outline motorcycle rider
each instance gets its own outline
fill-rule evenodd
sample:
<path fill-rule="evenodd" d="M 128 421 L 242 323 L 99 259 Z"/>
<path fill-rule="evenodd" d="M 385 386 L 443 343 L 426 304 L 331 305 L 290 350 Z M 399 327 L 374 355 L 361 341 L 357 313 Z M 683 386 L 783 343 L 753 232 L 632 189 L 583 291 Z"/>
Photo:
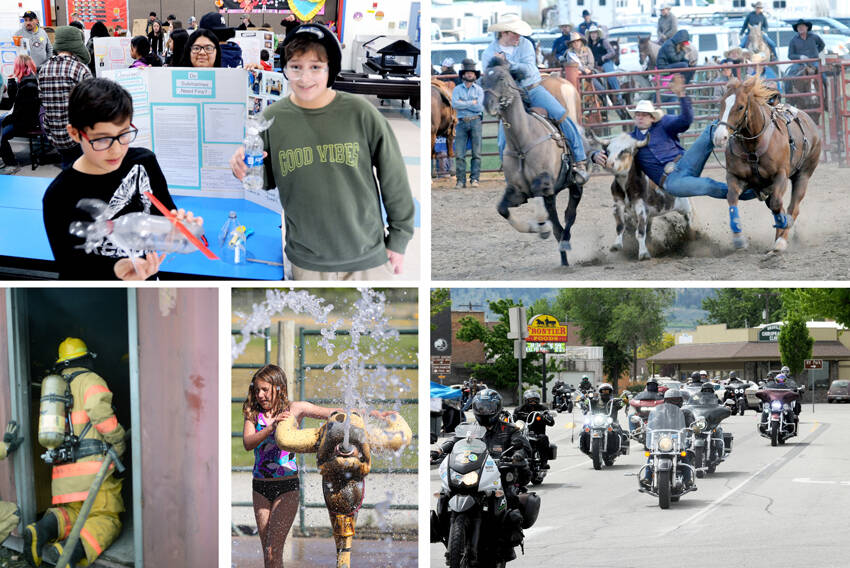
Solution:
<path fill-rule="evenodd" d="M 614 390 L 612 386 L 608 383 L 603 383 L 598 388 L 597 395 L 589 394 L 582 402 L 582 408 L 584 413 L 596 414 L 601 412 L 611 417 L 613 421 L 612 426 L 614 426 L 621 438 L 621 446 L 625 444 L 625 436 L 620 427 L 618 421 L 618 412 L 625 404 L 622 398 L 613 396 Z M 590 451 L 590 435 L 586 432 L 582 432 L 579 442 L 581 448 L 585 451 Z"/>
<path fill-rule="evenodd" d="M 516 408 L 513 414 L 513 420 L 516 422 L 521 420 L 527 424 L 529 431 L 536 435 L 541 457 L 541 469 L 548 469 L 548 459 L 544 457 L 548 455 L 549 441 L 546 431 L 546 426 L 554 426 L 555 422 L 554 418 L 549 411 L 547 405 L 540 403 L 540 393 L 535 390 L 527 390 L 523 396 L 524 404 Z M 540 413 L 541 421 L 528 422 L 529 415 L 534 412 Z"/>
<path fill-rule="evenodd" d="M 636 400 L 663 400 L 664 396 L 663 393 L 659 392 L 659 385 L 656 379 L 651 377 L 647 381 L 644 390 L 633 397 Z M 637 425 L 630 420 L 628 422 L 630 431 L 634 431 Z"/>
<path fill-rule="evenodd" d="M 585 394 L 589 392 L 593 391 L 593 387 L 588 376 L 586 375 L 582 377 L 579 387 L 579 391 Z"/>
<path fill-rule="evenodd" d="M 700 372 L 698 371 L 694 371 L 690 376 L 689 384 L 700 384 L 702 381 L 702 376 Z"/>
<path fill-rule="evenodd" d="M 684 400 L 682 392 L 678 389 L 668 389 L 664 395 L 664 402 L 660 405 L 654 408 L 652 412 L 668 404 L 678 407 L 679 411 L 683 413 L 686 426 L 690 427 L 695 420 L 695 416 L 691 410 L 682 406 Z M 692 469 L 688 467 L 683 469 L 683 482 L 686 487 L 693 485 Z M 640 481 L 642 485 L 649 487 L 651 483 L 651 472 L 650 468 L 645 468 L 643 477 Z M 679 460 L 688 465 L 692 466 L 693 457 L 692 452 L 688 451 L 685 456 Z M 650 463 L 651 458 L 647 458 L 647 463 Z M 649 447 L 645 445 L 646 450 L 649 451 Z"/>
<path fill-rule="evenodd" d="M 512 447 L 517 448 L 512 454 L 514 461 L 525 461 L 532 452 L 529 442 L 522 432 L 515 424 L 503 421 L 499 418 L 502 411 L 502 396 L 494 389 L 483 389 L 474 396 L 471 408 L 477 422 L 487 430 L 483 440 L 494 459 L 498 459 L 505 450 Z M 513 542 L 522 542 L 522 528 L 518 525 L 505 528 L 512 532 L 510 538 L 500 539 L 500 546 L 504 547 L 501 555 L 508 559 L 516 559 Z M 456 442 L 454 438 L 439 445 L 430 453 L 431 461 L 436 461 L 450 453 Z M 526 487 L 531 479 L 531 470 L 526 461 L 525 467 L 519 468 L 519 486 Z M 519 509 L 519 500 L 517 495 L 506 493 L 508 509 Z M 503 488 L 511 485 L 502 477 Z M 447 507 L 438 505 L 437 510 L 447 511 Z M 441 494 L 439 499 L 446 499 L 449 497 Z"/>
<path fill-rule="evenodd" d="M 796 390 L 796 384 L 792 381 L 790 382 L 794 384 L 790 384 L 785 374 L 780 372 L 770 381 L 765 384 L 763 388 L 766 389 L 773 389 Z M 797 411 L 797 407 L 801 406 L 799 397 L 795 402 L 793 416 L 796 430 L 799 420 L 799 414 Z"/>
<path fill-rule="evenodd" d="M 571 397 L 570 389 L 572 387 L 560 379 L 558 379 L 554 384 L 552 388 L 553 398 L 553 407 L 559 409 L 563 406 L 570 406 L 566 400 Z M 564 400 L 560 404 L 557 403 L 558 397 L 563 397 Z"/>

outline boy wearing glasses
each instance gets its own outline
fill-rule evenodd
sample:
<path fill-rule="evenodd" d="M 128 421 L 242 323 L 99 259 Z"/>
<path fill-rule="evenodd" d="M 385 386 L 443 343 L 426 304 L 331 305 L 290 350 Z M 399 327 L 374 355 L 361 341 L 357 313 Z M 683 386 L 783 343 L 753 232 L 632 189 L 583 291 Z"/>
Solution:
<path fill-rule="evenodd" d="M 61 279 L 86 280 L 144 280 L 154 275 L 165 255 L 159 255 L 154 251 L 134 251 L 144 256 L 130 259 L 127 252 L 105 243 L 89 254 L 82 247 L 84 239 L 71 235 L 68 228 L 75 221 L 92 222 L 90 214 L 77 208 L 78 201 L 85 198 L 98 199 L 108 204 L 108 219 L 114 219 L 133 211 L 160 215 L 144 192 L 149 191 L 183 221 L 201 223 L 202 219 L 182 211 L 177 213 L 164 176 L 154 154 L 145 148 L 130 148 L 129 144 L 135 139 L 138 131 L 132 124 L 133 109 L 131 96 L 123 87 L 107 79 L 98 78 L 84 81 L 72 90 L 69 101 L 67 134 L 81 146 L 82 155 L 58 175 L 47 189 L 43 198 L 43 214 L 46 231 Z"/>
<path fill-rule="evenodd" d="M 387 280 L 402 272 L 405 249 L 413 234 L 414 205 L 401 152 L 389 124 L 372 104 L 359 96 L 330 89 L 341 67 L 341 48 L 335 35 L 322 25 L 306 23 L 289 33 L 284 42 L 284 72 L 289 82 L 290 95 L 270 106 L 263 114 L 267 119 L 274 118 L 272 126 L 262 133 L 266 149 L 265 170 L 266 187 L 277 186 L 286 221 L 286 254 L 292 264 L 293 276 L 295 280 Z M 239 149 L 230 160 L 233 173 L 239 180 L 245 176 L 244 150 Z M 387 233 L 382 215 L 382 206 L 386 213 Z"/>

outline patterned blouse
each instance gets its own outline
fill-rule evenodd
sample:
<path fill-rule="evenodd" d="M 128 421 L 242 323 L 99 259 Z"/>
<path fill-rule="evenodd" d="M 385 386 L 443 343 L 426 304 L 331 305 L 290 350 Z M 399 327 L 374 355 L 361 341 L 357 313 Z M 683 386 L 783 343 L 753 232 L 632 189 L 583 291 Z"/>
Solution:
<path fill-rule="evenodd" d="M 280 450 L 275 443 L 273 436 L 268 436 L 254 449 L 255 463 L 252 474 L 255 479 L 272 479 L 289 477 L 297 475 L 296 454 Z M 259 413 L 255 427 L 257 432 L 262 430 L 269 424 L 263 413 Z"/>

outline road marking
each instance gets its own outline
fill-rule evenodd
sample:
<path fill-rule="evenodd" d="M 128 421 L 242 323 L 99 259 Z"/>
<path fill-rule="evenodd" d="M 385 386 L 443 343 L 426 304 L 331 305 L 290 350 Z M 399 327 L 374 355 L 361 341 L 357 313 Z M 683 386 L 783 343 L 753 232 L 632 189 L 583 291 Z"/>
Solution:
<path fill-rule="evenodd" d="M 570 423 L 565 423 L 564 426 L 565 429 L 572 429 L 576 427 L 575 423 L 573 422 L 568 422 Z"/>
<path fill-rule="evenodd" d="M 810 433 L 814 431 L 819 425 L 820 423 L 816 421 L 813 425 L 811 429 L 810 428 Z"/>
<path fill-rule="evenodd" d="M 796 482 L 810 484 L 828 484 L 832 485 L 837 484 L 850 486 L 850 481 L 841 481 L 813 480 L 809 478 L 795 478 L 791 481 Z"/>
<path fill-rule="evenodd" d="M 723 502 L 733 495 L 755 478 L 772 466 L 781 462 L 786 461 L 803 450 L 805 446 L 798 445 L 789 452 L 768 463 L 757 471 L 748 477 L 742 482 L 712 502 L 704 508 L 674 527 L 659 534 L 659 536 L 666 536 L 674 532 L 688 524 L 704 516 L 716 508 Z M 810 439 L 807 436 L 806 440 Z"/>
<path fill-rule="evenodd" d="M 556 471 L 555 473 L 558 473 L 574 469 L 588 465 L 588 462 L 583 462 L 576 464 Z"/>

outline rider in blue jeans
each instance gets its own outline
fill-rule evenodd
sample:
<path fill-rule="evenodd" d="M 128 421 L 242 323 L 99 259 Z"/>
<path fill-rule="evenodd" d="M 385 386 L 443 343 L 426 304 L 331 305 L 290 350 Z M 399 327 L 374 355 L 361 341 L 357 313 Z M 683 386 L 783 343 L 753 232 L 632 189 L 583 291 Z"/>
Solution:
<path fill-rule="evenodd" d="M 501 21 L 491 26 L 490 31 L 497 32 L 497 39 L 486 48 L 482 55 L 482 65 L 485 70 L 495 57 L 506 59 L 509 63 L 512 71 L 517 70 L 525 75 L 519 82 L 519 86 L 526 89 L 532 105 L 545 109 L 549 117 L 559 123 L 561 129 L 571 149 L 575 160 L 574 169 L 574 180 L 580 185 L 586 183 L 588 176 L 586 169 L 586 156 L 581 135 L 572 120 L 568 117 L 565 109 L 541 84 L 542 78 L 536 64 L 535 50 L 530 41 L 524 37 L 532 34 L 531 26 L 512 14 L 502 16 Z M 500 124 L 499 135 L 499 150 L 502 155 L 505 145 L 503 130 Z"/>
<path fill-rule="evenodd" d="M 762 38 L 769 47 L 773 60 L 778 59 L 776 51 L 776 45 L 772 38 L 767 34 L 768 30 L 768 22 L 763 13 L 763 5 L 760 1 L 753 4 L 754 11 L 749 13 L 746 17 L 742 25 L 739 35 L 741 36 L 740 47 L 745 48 L 747 44 L 749 32 L 749 25 L 761 25 Z"/>
<path fill-rule="evenodd" d="M 689 128 L 693 120 L 691 101 L 684 93 L 684 79 L 677 73 L 670 88 L 680 98 L 681 110 L 680 115 L 665 115 L 664 109 L 656 109 L 649 100 L 641 100 L 635 108 L 627 110 L 634 117 L 635 129 L 630 133 L 634 139 L 643 140 L 650 134 L 650 142 L 636 153 L 636 159 L 641 170 L 655 183 L 666 192 L 677 197 L 708 196 L 726 200 L 728 188 L 725 183 L 700 176 L 713 148 L 712 136 L 715 123 L 708 125 L 686 152 L 677 137 Z M 597 151 L 590 156 L 593 161 L 601 165 L 605 164 L 607 157 L 604 151 Z M 739 198 L 743 200 L 754 199 L 757 195 L 753 190 L 747 189 Z"/>
<path fill-rule="evenodd" d="M 464 59 L 462 63 L 461 74 L 462 83 L 454 88 L 452 94 L 452 106 L 457 112 L 457 123 L 455 131 L 455 153 L 457 188 L 465 187 L 466 181 L 466 152 L 468 143 L 471 143 L 471 162 L 470 183 L 471 187 L 478 187 L 480 175 L 481 161 L 482 126 L 484 93 L 482 87 L 475 82 L 480 76 L 480 72 L 475 67 L 475 62 L 471 59 Z"/>

